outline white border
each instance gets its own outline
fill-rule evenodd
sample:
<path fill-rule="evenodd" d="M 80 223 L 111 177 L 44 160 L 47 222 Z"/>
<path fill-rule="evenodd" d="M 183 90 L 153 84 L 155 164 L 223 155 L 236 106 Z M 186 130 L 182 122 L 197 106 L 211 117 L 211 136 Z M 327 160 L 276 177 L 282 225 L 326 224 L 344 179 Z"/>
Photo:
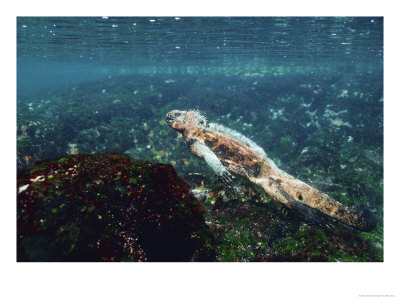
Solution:
<path fill-rule="evenodd" d="M 240 1 L 239 5 L 231 1 L 150 1 L 75 1 L 54 1 L 18 1 L 4 5 L 1 20 L 1 101 L 1 187 L 2 191 L 0 224 L 1 232 L 1 289 L 2 299 L 121 299 L 126 297 L 144 299 L 170 298 L 179 299 L 359 299 L 361 294 L 392 294 L 399 298 L 398 277 L 398 239 L 399 199 L 396 187 L 398 179 L 398 124 L 399 104 L 397 85 L 399 68 L 398 61 L 399 49 L 397 39 L 398 17 L 396 13 L 395 1 L 277 1 Z M 231 264 L 227 263 L 211 264 L 67 264 L 15 264 L 15 124 L 16 16 L 48 16 L 52 15 L 63 16 L 166 16 L 363 16 L 384 16 L 385 36 L 384 49 L 385 71 L 385 226 L 385 263 L 312 264 L 292 263 Z"/>

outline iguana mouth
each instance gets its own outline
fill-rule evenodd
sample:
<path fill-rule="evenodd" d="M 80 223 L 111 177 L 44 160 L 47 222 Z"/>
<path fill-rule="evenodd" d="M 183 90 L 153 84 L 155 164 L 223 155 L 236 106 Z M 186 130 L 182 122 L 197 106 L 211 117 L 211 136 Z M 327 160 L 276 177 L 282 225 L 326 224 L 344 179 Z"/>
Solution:
<path fill-rule="evenodd" d="M 173 118 L 169 115 L 171 114 L 167 113 L 166 118 L 166 120 L 167 124 L 171 124 L 173 120 Z"/>
<path fill-rule="evenodd" d="M 169 126 L 182 133 L 185 141 L 193 154 L 204 159 L 214 172 L 223 179 L 229 178 L 230 172 L 247 177 L 252 182 L 260 186 L 273 198 L 288 207 L 297 209 L 309 222 L 313 219 L 322 224 L 318 219 L 309 217 L 309 212 L 313 209 L 346 225 L 361 231 L 372 231 L 375 227 L 376 221 L 372 213 L 368 211 L 360 212 L 348 207 L 304 182 L 297 179 L 278 168 L 272 160 L 268 158 L 264 150 L 252 141 L 236 131 L 214 123 L 207 124 L 206 118 L 198 110 L 188 111 L 174 110 L 166 114 L 166 121 Z M 306 206 L 311 210 L 305 209 Z"/>

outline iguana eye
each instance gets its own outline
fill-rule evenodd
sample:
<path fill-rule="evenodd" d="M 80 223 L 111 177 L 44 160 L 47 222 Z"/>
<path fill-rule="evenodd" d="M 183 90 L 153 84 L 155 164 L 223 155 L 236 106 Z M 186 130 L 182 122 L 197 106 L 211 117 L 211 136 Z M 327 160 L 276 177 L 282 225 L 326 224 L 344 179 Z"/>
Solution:
<path fill-rule="evenodd" d="M 182 114 L 180 113 L 175 113 L 175 116 L 180 116 Z"/>

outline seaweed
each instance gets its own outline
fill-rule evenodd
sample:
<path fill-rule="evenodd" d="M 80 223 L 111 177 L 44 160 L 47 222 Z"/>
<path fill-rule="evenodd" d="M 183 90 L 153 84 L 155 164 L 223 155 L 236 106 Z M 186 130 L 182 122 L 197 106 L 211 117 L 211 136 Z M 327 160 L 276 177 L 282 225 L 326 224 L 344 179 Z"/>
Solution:
<path fill-rule="evenodd" d="M 189 185 L 177 175 L 172 166 L 133 159 L 127 155 L 111 154 L 75 155 L 40 161 L 18 175 L 17 224 L 18 250 L 17 261 L 168 261 L 213 260 L 212 236 L 204 221 L 204 208 L 189 191 Z"/>
<path fill-rule="evenodd" d="M 346 79 L 346 68 L 325 66 L 318 68 L 310 66 L 286 67 L 259 65 L 253 72 L 228 68 L 197 75 L 193 72 L 144 75 L 128 75 L 42 91 L 36 97 L 18 98 L 17 115 L 17 167 L 20 172 L 28 169 L 37 160 L 66 156 L 70 144 L 76 145 L 79 153 L 121 152 L 138 159 L 171 164 L 179 175 L 186 178 L 188 174 L 200 174 L 205 178 L 197 182 L 191 182 L 193 189 L 202 189 L 206 208 L 205 217 L 216 239 L 210 243 L 216 250 L 216 260 L 224 261 L 383 261 L 383 103 L 382 74 L 371 68 L 352 70 L 351 80 Z M 341 240 L 342 233 L 349 230 L 336 226 L 337 231 L 330 231 L 305 223 L 291 212 L 285 213 L 257 188 L 237 179 L 234 184 L 239 190 L 224 186 L 200 159 L 192 155 L 180 137 L 165 124 L 165 114 L 172 109 L 201 109 L 212 120 L 242 133 L 259 144 L 278 167 L 327 194 L 346 205 L 358 209 L 369 208 L 378 219 L 377 229 L 369 233 L 350 232 L 351 238 Z M 33 165 L 33 175 L 41 175 L 43 165 Z M 75 228 L 70 228 L 72 241 L 78 232 Z M 121 181 L 121 175 L 115 175 L 115 184 Z M 126 184 L 137 185 L 136 177 L 131 177 L 133 181 Z M 87 182 L 90 188 L 97 188 L 94 183 Z M 128 193 L 121 185 L 119 193 Z M 175 210 L 185 210 L 178 205 Z"/>

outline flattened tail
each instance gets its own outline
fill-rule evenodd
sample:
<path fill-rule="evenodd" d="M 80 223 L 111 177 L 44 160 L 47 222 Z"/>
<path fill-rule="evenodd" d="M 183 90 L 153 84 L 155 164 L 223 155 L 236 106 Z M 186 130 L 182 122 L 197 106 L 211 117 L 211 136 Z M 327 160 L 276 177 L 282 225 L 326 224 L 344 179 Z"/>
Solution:
<path fill-rule="evenodd" d="M 375 229 L 377 222 L 377 220 L 370 210 L 364 208 L 360 210 L 354 210 L 334 200 L 330 199 L 329 203 L 335 203 L 339 209 L 332 213 L 330 216 L 340 222 L 354 229 L 365 232 L 369 232 Z"/>
<path fill-rule="evenodd" d="M 309 213 L 310 209 L 336 220 L 336 221 L 354 229 L 367 232 L 371 231 L 375 228 L 377 221 L 375 217 L 369 210 L 365 209 L 357 211 L 331 198 L 327 195 L 321 192 L 307 184 L 289 175 L 283 171 L 270 164 L 265 163 L 262 168 L 261 173 L 257 178 L 250 178 L 251 181 L 260 186 L 273 198 L 290 208 L 297 209 L 305 218 L 322 224 L 321 218 L 315 218 L 313 213 Z"/>
<path fill-rule="evenodd" d="M 324 228 L 330 228 L 336 224 L 342 224 L 342 226 L 364 232 L 369 232 L 375 229 L 377 221 L 376 217 L 368 209 L 364 209 L 359 211 L 353 211 L 348 209 L 348 214 L 342 216 L 335 214 L 332 215 L 328 214 L 322 210 L 315 209 L 301 202 L 297 201 L 290 201 L 284 205 L 291 208 L 293 212 L 302 218 L 308 223 Z"/>

